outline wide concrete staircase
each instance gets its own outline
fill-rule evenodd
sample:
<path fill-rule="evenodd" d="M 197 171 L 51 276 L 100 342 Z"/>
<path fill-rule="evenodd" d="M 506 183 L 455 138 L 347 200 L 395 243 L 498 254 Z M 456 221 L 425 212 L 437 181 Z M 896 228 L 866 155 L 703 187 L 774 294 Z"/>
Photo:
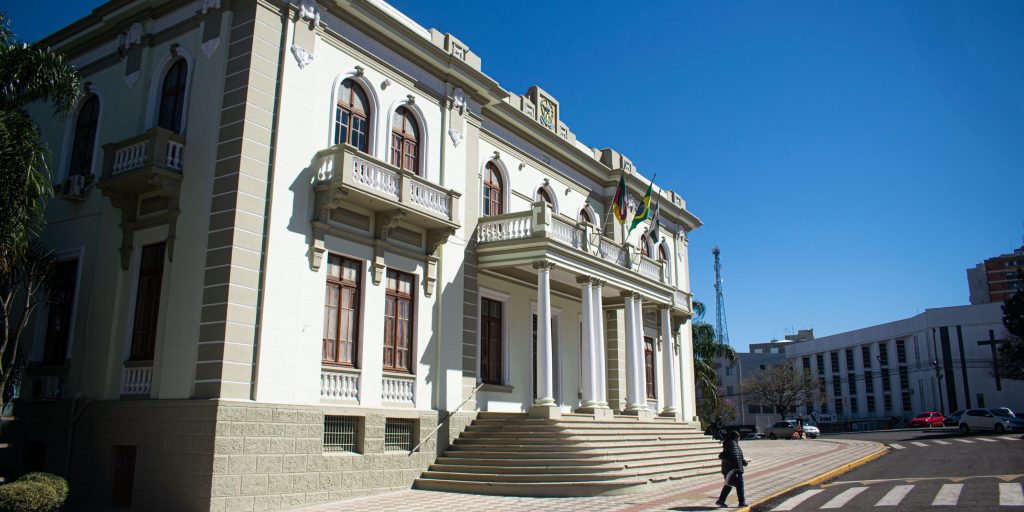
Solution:
<path fill-rule="evenodd" d="M 640 421 L 630 416 L 616 416 L 612 419 L 596 420 L 590 415 L 566 415 L 556 420 L 528 418 L 526 414 L 484 412 L 457 438 L 453 444 L 413 485 L 417 489 L 513 496 L 589 496 L 640 492 L 652 486 L 719 471 L 720 463 L 716 455 L 722 450 L 718 443 L 698 430 L 699 426 L 660 419 Z"/>

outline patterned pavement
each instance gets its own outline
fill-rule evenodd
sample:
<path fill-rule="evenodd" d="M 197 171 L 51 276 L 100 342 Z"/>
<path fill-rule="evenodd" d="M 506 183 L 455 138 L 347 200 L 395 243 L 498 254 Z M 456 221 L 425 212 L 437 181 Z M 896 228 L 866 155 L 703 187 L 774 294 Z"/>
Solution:
<path fill-rule="evenodd" d="M 722 484 L 721 474 L 698 477 L 658 487 L 646 492 L 628 495 L 575 498 L 537 498 L 507 497 L 410 490 L 356 498 L 292 509 L 307 512 L 361 511 L 372 512 L 411 511 L 468 512 L 482 510 L 490 512 L 574 511 L 631 512 L 636 511 L 703 510 L 713 508 Z M 817 439 L 800 441 L 782 440 L 760 440 L 740 443 L 744 454 L 751 462 L 745 473 L 746 495 L 748 502 L 752 503 L 833 470 L 886 449 L 883 445 L 870 441 Z M 734 491 L 727 501 L 731 507 L 737 505 Z"/>

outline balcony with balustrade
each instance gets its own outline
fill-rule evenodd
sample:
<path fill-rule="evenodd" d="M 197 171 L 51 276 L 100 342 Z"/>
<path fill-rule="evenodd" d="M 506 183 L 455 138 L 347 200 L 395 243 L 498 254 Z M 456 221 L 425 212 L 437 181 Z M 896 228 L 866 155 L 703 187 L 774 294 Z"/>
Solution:
<path fill-rule="evenodd" d="M 170 257 L 173 251 L 177 218 L 180 212 L 178 208 L 186 145 L 184 137 L 164 128 L 154 127 L 139 135 L 117 142 L 103 145 L 104 163 L 97 187 L 121 213 L 122 242 L 121 251 L 122 268 L 127 270 L 133 246 L 133 233 L 138 230 L 161 225 L 168 225 L 167 249 Z"/>
<path fill-rule="evenodd" d="M 664 262 L 647 257 L 630 245 L 621 243 L 597 233 L 591 225 L 552 212 L 547 202 L 538 202 L 531 205 L 531 210 L 481 218 L 476 232 L 477 252 L 481 269 L 502 273 L 528 282 L 532 280 L 532 263 L 543 260 L 553 263 L 552 280 L 566 284 L 565 292 L 570 293 L 576 276 L 585 275 L 604 280 L 611 289 L 638 291 L 660 304 L 670 304 L 679 313 L 690 314 L 690 293 L 675 287 Z M 557 288 L 558 284 L 553 282 L 552 287 Z"/>

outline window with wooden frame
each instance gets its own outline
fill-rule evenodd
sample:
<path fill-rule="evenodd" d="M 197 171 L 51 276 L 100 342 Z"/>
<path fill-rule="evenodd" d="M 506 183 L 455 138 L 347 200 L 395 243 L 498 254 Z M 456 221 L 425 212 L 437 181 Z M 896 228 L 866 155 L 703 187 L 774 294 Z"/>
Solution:
<path fill-rule="evenodd" d="M 334 144 L 348 144 L 363 152 L 368 152 L 370 111 L 367 96 L 360 86 L 350 79 L 346 79 L 342 83 L 338 92 L 334 123 Z"/>
<path fill-rule="evenodd" d="M 85 101 L 80 109 L 76 120 L 68 174 L 70 176 L 91 174 L 100 107 L 98 96 L 92 95 Z"/>
<path fill-rule="evenodd" d="M 42 363 L 46 365 L 60 365 L 64 363 L 67 356 L 67 349 L 71 333 L 70 328 L 74 303 L 78 263 L 78 259 L 59 262 L 54 265 L 52 288 L 55 300 L 49 304 L 49 309 L 47 315 L 47 326 Z"/>
<path fill-rule="evenodd" d="M 503 367 L 503 303 L 489 298 L 481 298 L 481 308 L 480 315 L 481 323 L 480 346 L 480 363 L 481 381 L 485 383 L 501 385 L 503 381 L 502 371 Z"/>
<path fill-rule="evenodd" d="M 537 194 L 538 199 L 545 202 L 550 206 L 554 207 L 554 201 L 549 192 L 546 188 L 542 187 L 538 189 Z"/>
<path fill-rule="evenodd" d="M 111 482 L 111 506 L 116 509 L 132 509 L 133 488 L 137 451 L 136 446 L 113 446 Z"/>
<path fill-rule="evenodd" d="M 322 359 L 323 363 L 356 367 L 358 359 L 358 345 L 360 310 L 360 296 L 362 264 L 358 261 L 332 254 L 328 257 L 324 313 Z"/>
<path fill-rule="evenodd" d="M 652 257 L 651 246 L 649 239 L 645 236 L 642 236 L 640 242 L 642 254 L 648 258 Z"/>
<path fill-rule="evenodd" d="M 181 134 L 184 111 L 184 101 L 186 89 L 188 69 L 186 61 L 179 58 L 167 71 L 162 84 L 159 108 L 158 126 L 172 131 Z"/>
<path fill-rule="evenodd" d="M 148 361 L 153 360 L 159 314 L 165 249 L 165 242 L 146 246 L 142 248 L 139 276 L 129 359 L 135 361 Z"/>
<path fill-rule="evenodd" d="M 658 255 L 659 253 L 659 260 L 668 262 L 670 260 L 669 256 L 668 251 L 664 244 L 659 244 Z"/>
<path fill-rule="evenodd" d="M 394 112 L 392 126 L 391 161 L 392 165 L 419 175 L 419 128 L 415 118 L 410 110 L 405 107 L 400 107 Z"/>
<path fill-rule="evenodd" d="M 415 288 L 415 276 L 388 268 L 386 276 L 385 324 L 383 366 L 385 370 L 397 372 L 411 373 L 414 320 L 414 301 L 413 292 Z"/>
<path fill-rule="evenodd" d="M 654 350 L 654 342 L 652 337 L 644 336 L 644 360 L 646 380 L 646 395 L 648 399 L 656 399 L 656 382 Z"/>
<path fill-rule="evenodd" d="M 496 164 L 492 162 L 488 162 L 485 168 L 483 184 L 483 215 L 500 215 L 504 213 L 503 200 L 503 196 L 504 186 L 502 176 Z"/>
<path fill-rule="evenodd" d="M 579 216 L 580 221 L 592 224 L 594 224 L 594 221 L 591 215 L 586 208 L 581 209 Z"/>

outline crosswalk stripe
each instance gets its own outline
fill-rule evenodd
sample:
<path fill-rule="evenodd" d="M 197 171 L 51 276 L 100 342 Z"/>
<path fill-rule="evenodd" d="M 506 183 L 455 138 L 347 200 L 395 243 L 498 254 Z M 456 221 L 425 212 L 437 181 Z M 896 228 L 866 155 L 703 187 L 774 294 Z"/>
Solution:
<path fill-rule="evenodd" d="M 843 507 L 845 504 L 858 495 L 868 489 L 868 487 L 854 487 L 856 488 L 851 488 L 841 493 L 833 498 L 821 507 L 821 509 L 834 509 Z"/>
<path fill-rule="evenodd" d="M 915 442 L 913 441 L 909 443 L 920 447 L 928 447 L 929 445 L 925 443 L 919 442 Z"/>
<path fill-rule="evenodd" d="M 906 448 L 905 447 L 899 444 L 894 443 L 889 445 L 891 447 L 898 450 L 902 449 Z"/>
<path fill-rule="evenodd" d="M 997 442 L 993 439 L 984 437 L 980 437 L 976 439 L 987 442 Z"/>
<path fill-rule="evenodd" d="M 1018 483 L 999 483 L 999 501 L 1001 506 L 1024 506 L 1024 491 L 1022 491 L 1022 484 Z"/>
<path fill-rule="evenodd" d="M 950 445 L 951 443 L 941 440 L 931 440 L 934 442 L 941 445 Z"/>
<path fill-rule="evenodd" d="M 953 506 L 957 505 L 959 497 L 963 487 L 963 484 L 944 484 L 936 495 L 932 503 L 932 506 Z"/>
<path fill-rule="evenodd" d="M 875 505 L 876 507 L 881 506 L 897 506 L 914 487 L 914 485 L 897 485 L 892 489 L 880 500 Z"/>
<path fill-rule="evenodd" d="M 966 439 L 962 439 L 958 438 L 954 440 L 964 443 L 973 443 L 974 441 Z"/>
<path fill-rule="evenodd" d="M 824 491 L 824 489 L 811 489 L 790 498 L 774 509 L 772 511 L 787 511 L 792 510 L 808 499 Z"/>

